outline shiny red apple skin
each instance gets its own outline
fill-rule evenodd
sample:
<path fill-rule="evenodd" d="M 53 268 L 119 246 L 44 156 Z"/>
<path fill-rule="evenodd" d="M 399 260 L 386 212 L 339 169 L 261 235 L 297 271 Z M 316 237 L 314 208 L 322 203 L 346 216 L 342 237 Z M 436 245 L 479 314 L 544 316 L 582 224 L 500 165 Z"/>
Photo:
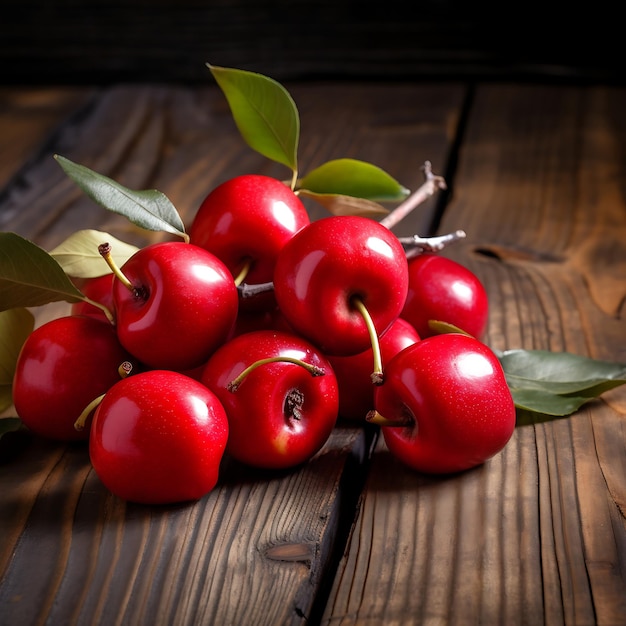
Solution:
<path fill-rule="evenodd" d="M 287 241 L 310 221 L 307 211 L 301 200 L 289 187 L 279 180 L 268 176 L 256 174 L 243 174 L 223 182 L 211 191 L 202 202 L 194 218 L 189 231 L 191 242 L 210 251 L 223 261 L 235 277 L 240 273 L 246 262 L 250 261 L 251 265 L 244 282 L 251 284 L 271 282 L 277 255 Z M 244 308 L 271 308 L 274 302 L 272 291 L 242 302 Z"/>
<path fill-rule="evenodd" d="M 398 420 L 411 416 L 415 423 L 409 426 L 383 426 L 382 431 L 385 442 L 390 452 L 408 466 L 423 473 L 442 474 L 453 473 L 479 466 L 502 450 L 513 435 L 516 423 L 515 406 L 501 366 L 496 356 L 485 344 L 474 338 L 461 334 L 443 334 L 424 339 L 398 353 L 387 365 L 384 385 L 375 389 L 375 408 L 386 419 Z"/>
<path fill-rule="evenodd" d="M 353 421 L 363 421 L 369 411 L 374 408 L 374 386 L 370 377 L 373 370 L 373 350 L 370 348 L 365 351 L 351 356 L 328 356 L 337 378 L 339 389 L 339 414 L 342 419 Z M 406 347 L 418 342 L 420 338 L 416 330 L 405 320 L 398 318 L 379 340 L 383 368 L 399 352 Z"/>
<path fill-rule="evenodd" d="M 231 274 L 221 260 L 204 249 L 189 243 L 171 241 L 152 244 L 137 251 L 123 264 L 121 271 L 140 294 L 135 294 L 116 278 L 113 288 L 118 336 L 122 345 L 147 367 L 155 369 L 190 370 L 204 363 L 215 349 L 225 341 L 235 321 L 238 310 L 238 293 Z"/>
<path fill-rule="evenodd" d="M 14 376 L 12 392 L 16 412 L 26 426 L 33 432 L 45 438 L 62 441 L 86 440 L 89 436 L 91 417 L 82 430 L 76 430 L 74 424 L 88 404 L 106 391 L 122 378 L 117 368 L 125 361 L 131 361 L 132 357 L 119 343 L 115 329 L 110 323 L 90 316 L 65 316 L 49 321 L 35 329 L 27 338 L 20 351 Z"/>
<path fill-rule="evenodd" d="M 120 499 L 142 504 L 167 504 L 198 500 L 211 491 L 216 486 L 228 435 L 228 423 L 224 408 L 212 392 L 199 382 L 179 373 L 166 370 L 152 370 L 127 377 L 110 389 L 98 407 L 94 416 L 89 444 L 90 459 L 97 475 L 106 488 Z"/>
<path fill-rule="evenodd" d="M 423 339 L 435 334 L 428 324 L 429 320 L 445 322 L 479 339 L 483 336 L 488 322 L 489 308 L 488 296 L 483 285 L 477 276 L 467 267 L 447 257 L 430 253 L 416 256 L 409 260 L 409 284 L 407 298 L 401 316 L 414 326 Z"/>
<path fill-rule="evenodd" d="M 227 451 L 233 458 L 250 466 L 267 469 L 285 469 L 295 467 L 305 462 L 320 450 L 329 437 L 336 423 L 338 407 L 338 389 L 335 375 L 330 364 L 321 352 L 301 337 L 281 331 L 261 330 L 238 335 L 218 349 L 209 360 L 200 380 L 218 396 L 228 415 L 230 432 Z M 247 367 L 259 359 L 284 356 L 296 358 L 322 369 L 325 374 L 315 377 L 300 365 L 288 362 L 275 362 L 262 364 L 247 375 L 236 391 L 230 391 L 227 386 Z M 295 392 L 303 397 L 300 419 L 295 418 L 286 406 Z"/>
<path fill-rule="evenodd" d="M 297 332 L 319 347 L 328 355 L 345 356 L 365 351 L 372 343 L 363 317 L 353 304 L 353 297 L 359 297 L 368 310 L 378 335 L 382 335 L 399 316 L 405 302 L 408 290 L 408 266 L 405 252 L 397 238 L 392 232 L 374 220 L 359 216 L 331 216 L 314 221 L 287 242 L 278 257 L 274 274 L 274 290 L 278 305 L 287 322 Z"/>

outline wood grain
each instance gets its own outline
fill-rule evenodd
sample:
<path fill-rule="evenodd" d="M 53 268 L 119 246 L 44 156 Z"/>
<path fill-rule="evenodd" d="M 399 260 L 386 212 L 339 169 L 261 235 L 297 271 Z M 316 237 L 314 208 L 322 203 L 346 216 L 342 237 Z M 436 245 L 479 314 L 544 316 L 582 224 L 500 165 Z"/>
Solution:
<path fill-rule="evenodd" d="M 371 451 L 372 431 L 355 426 L 339 427 L 315 460 L 292 472 L 270 473 L 248 470 L 226 458 L 217 489 L 199 502 L 184 506 L 145 507 L 123 503 L 107 492 L 91 469 L 86 446 L 53 444 L 23 432 L 3 436 L 0 443 L 0 624 L 213 624 L 302 624 L 321 615 L 328 586 L 354 516 Z M 0 228 L 14 230 L 49 250 L 78 228 L 99 228 L 140 246 L 163 238 L 163 234 L 141 231 L 87 199 L 63 173 L 53 158 L 55 152 L 88 166 L 134 189 L 158 188 L 169 196 L 188 224 L 205 194 L 222 180 L 247 171 L 285 177 L 285 171 L 251 151 L 238 136 L 227 107 L 218 89 L 159 85 L 120 85 L 96 90 L 72 116 L 62 119 L 48 140 L 44 123 L 15 148 L 18 153 L 26 146 L 40 146 L 5 187 L 0 199 Z M 383 89 L 364 84 L 289 85 L 302 116 L 302 168 L 306 170 L 332 158 L 348 156 L 378 163 L 411 189 L 422 183 L 421 165 L 426 158 L 444 167 L 466 92 L 460 85 L 389 85 Z M 428 202 L 402 226 L 412 230 L 428 231 L 436 206 Z M 66 303 L 36 310 L 38 323 L 67 312 Z"/>
<path fill-rule="evenodd" d="M 617 388 L 567 419 L 522 422 L 505 450 L 482 467 L 455 477 L 435 478 L 410 473 L 389 455 L 381 439 L 370 455 L 370 433 L 354 427 L 339 429 L 315 461 L 298 471 L 277 476 L 253 472 L 226 460 L 219 487 L 196 505 L 155 508 L 124 504 L 106 492 L 91 469 L 85 448 L 58 445 L 21 433 L 0 439 L 0 623 L 136 624 L 256 623 L 395 624 L 558 624 L 622 626 L 626 615 L 626 474 L 625 391 Z M 450 200 L 439 226 L 441 233 L 464 227 L 469 238 L 445 252 L 475 270 L 487 287 L 492 308 L 486 341 L 494 347 L 562 350 L 626 362 L 624 317 L 626 204 L 623 187 L 626 92 L 618 88 L 481 85 L 469 100 L 460 85 L 386 85 L 384 89 L 360 84 L 318 83 L 292 86 L 302 114 L 302 166 L 305 170 L 333 157 L 349 156 L 377 162 L 412 189 L 420 183 L 419 164 L 427 158 L 449 176 Z M 214 88 L 122 85 L 99 90 L 3 91 L 2 129 L 23 128 L 1 146 L 0 228 L 13 229 L 50 248 L 77 227 L 100 227 L 139 245 L 162 237 L 135 229 L 86 200 L 52 161 L 56 151 L 138 188 L 157 186 L 167 193 L 188 221 L 206 192 L 219 181 L 246 170 L 282 176 L 282 170 L 251 152 L 237 137 L 223 101 Z M 434 201 L 401 225 L 408 233 L 428 231 L 437 215 Z M 359 501 L 358 515 L 340 563 L 336 561 Z M 63 304 L 37 312 L 40 322 L 67 309 Z M 468 105 L 467 127 L 458 128 L 464 103 Z"/>
<path fill-rule="evenodd" d="M 337 430 L 326 448 L 300 471 L 280 473 L 257 472 L 226 463 L 218 487 L 195 505 L 153 507 L 125 504 L 105 491 L 90 467 L 85 447 L 60 448 L 32 441 L 11 468 L 21 479 L 12 491 L 3 471 L 2 482 L 3 575 L 0 590 L 3 608 L 0 624 L 70 623 L 169 624 L 222 623 L 299 623 L 310 609 L 315 589 L 332 551 L 337 517 L 348 513 L 339 509 L 346 487 L 341 480 L 358 480 L 357 471 L 367 455 L 367 440 L 356 429 Z M 13 542 L 6 531 L 19 528 L 20 532 Z M 32 461 L 39 454 L 40 470 Z"/>
<path fill-rule="evenodd" d="M 82 106 L 91 92 L 91 88 L 71 87 L 63 88 L 24 88 L 20 89 L 0 88 L 0 188 L 4 187 L 10 179 L 15 174 L 31 159 L 35 159 L 47 141 L 51 141 L 53 133 L 60 124 Z"/>
<path fill-rule="evenodd" d="M 30 237 L 49 250 L 78 228 L 103 228 L 122 239 L 141 244 L 164 237 L 161 233 L 138 232 L 125 220 L 93 204 L 61 170 L 52 157 L 55 152 L 106 175 L 131 188 L 144 189 L 155 186 L 169 197 L 188 225 L 203 198 L 214 186 L 233 176 L 252 172 L 290 179 L 290 171 L 252 151 L 239 136 L 222 93 L 216 88 L 196 89 L 177 87 L 131 85 L 113 87 L 104 91 L 79 120 L 69 122 L 56 142 L 34 163 L 22 170 L 20 189 L 8 188 L 0 216 L 0 227 L 5 229 L 9 220 L 13 229 Z M 364 85 L 338 87 L 330 83 L 288 86 L 298 107 L 301 119 L 300 170 L 302 174 L 330 159 L 348 157 L 369 161 L 382 167 L 411 190 L 423 183 L 421 167 L 425 160 L 432 160 L 434 168 L 445 168 L 446 151 L 453 136 L 463 100 L 463 89 L 453 85 L 435 87 L 394 85 L 382 90 L 373 90 Z M 436 206 L 433 198 L 401 226 L 410 233 L 427 231 Z M 314 217 L 325 215 L 325 210 L 309 204 Z"/>
<path fill-rule="evenodd" d="M 624 504 L 626 391 L 618 388 L 570 417 L 553 421 L 521 422 L 506 449 L 482 467 L 452 478 L 427 478 L 409 473 L 392 460 L 381 439 L 375 451 L 359 517 L 337 575 L 324 617 L 323 624 L 600 624 L 618 626 L 626 621 L 626 522 Z M 476 90 L 453 184 L 452 199 L 441 224 L 442 231 L 463 227 L 469 238 L 446 253 L 471 267 L 482 279 L 490 295 L 491 313 L 486 341 L 493 347 L 562 350 L 617 361 L 626 362 L 624 306 L 626 291 L 626 204 L 623 187 L 625 127 L 622 113 L 626 95 L 622 90 L 573 88 L 559 89 L 546 86 L 484 85 Z"/>

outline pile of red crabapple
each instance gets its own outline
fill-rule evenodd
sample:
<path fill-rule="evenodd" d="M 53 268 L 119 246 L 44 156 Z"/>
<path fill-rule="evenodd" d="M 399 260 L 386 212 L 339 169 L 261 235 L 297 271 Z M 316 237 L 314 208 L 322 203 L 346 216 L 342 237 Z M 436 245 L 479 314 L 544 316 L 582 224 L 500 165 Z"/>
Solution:
<path fill-rule="evenodd" d="M 118 268 L 105 241 L 100 247 L 105 274 L 85 281 L 81 292 L 111 312 L 114 323 L 100 309 L 85 302 L 72 304 L 71 314 L 43 324 L 28 336 L 18 359 L 13 388 L 14 407 L 25 426 L 41 436 L 63 441 L 87 440 L 91 464 L 104 485 L 116 496 L 134 502 L 153 504 L 197 500 L 215 487 L 224 453 L 249 466 L 270 469 L 297 468 L 321 450 L 339 420 L 379 424 L 389 451 L 415 471 L 452 474 L 479 465 L 503 449 L 515 428 L 515 407 L 498 358 L 480 339 L 487 323 L 488 303 L 483 285 L 469 269 L 433 250 L 407 247 L 387 226 L 369 217 L 335 215 L 312 221 L 298 195 L 280 180 L 260 175 L 240 175 L 214 188 L 201 204 L 189 229 L 189 242 L 165 241 L 141 248 Z M 451 332 L 435 332 L 432 320 L 447 325 Z"/>

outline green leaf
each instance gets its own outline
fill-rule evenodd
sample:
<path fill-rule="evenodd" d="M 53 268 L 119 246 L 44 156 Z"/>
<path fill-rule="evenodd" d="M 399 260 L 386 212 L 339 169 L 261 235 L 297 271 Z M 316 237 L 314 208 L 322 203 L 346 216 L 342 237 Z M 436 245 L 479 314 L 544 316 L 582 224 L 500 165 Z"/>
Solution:
<path fill-rule="evenodd" d="M 73 162 L 66 158 L 56 154 L 54 157 L 68 176 L 96 203 L 113 212 L 123 215 L 136 225 L 147 230 L 167 232 L 179 236 L 188 241 L 183 222 L 178 212 L 169 199 L 161 192 L 157 190 L 148 190 L 134 191 L 123 186 L 115 181 L 84 166 Z"/>
<path fill-rule="evenodd" d="M 34 328 L 34 316 L 27 308 L 14 308 L 0 312 L 0 413 L 12 405 L 12 384 L 19 353 L 24 343 Z"/>
<path fill-rule="evenodd" d="M 518 389 L 512 388 L 511 392 L 516 408 L 552 416 L 566 416 L 571 414 L 578 410 L 582 405 L 594 398 L 594 396 L 564 396 L 552 393 L 544 390 Z"/>
<path fill-rule="evenodd" d="M 14 233 L 8 232 L 0 232 L 0 311 L 21 307 L 34 307 L 57 301 L 78 302 L 86 298 L 74 285 L 58 263 L 50 254 L 32 242 Z"/>
<path fill-rule="evenodd" d="M 376 218 L 389 213 L 389 211 L 381 205 L 373 201 L 361 198 L 336 194 L 319 194 L 311 192 L 307 190 L 300 190 L 298 194 L 302 197 L 309 197 L 323 206 L 333 215 L 358 215 L 367 217 Z"/>
<path fill-rule="evenodd" d="M 105 243 L 111 244 L 111 255 L 118 266 L 122 266 L 139 248 L 121 241 L 106 232 L 90 229 L 76 231 L 49 253 L 59 264 L 68 275 L 78 278 L 92 278 L 108 274 L 111 270 L 98 251 L 98 245 Z"/>
<path fill-rule="evenodd" d="M 566 352 L 554 352 L 542 350 L 524 350 L 518 349 L 501 352 L 496 352 L 505 373 L 508 384 L 517 407 L 524 410 L 551 415 L 565 416 L 574 412 L 587 402 L 598 397 L 607 390 L 626 384 L 626 364 L 595 359 Z"/>
<path fill-rule="evenodd" d="M 507 382 L 511 388 L 541 391 L 552 393 L 559 395 L 570 395 L 580 393 L 599 395 L 605 391 L 619 386 L 626 383 L 626 380 L 609 378 L 608 380 L 603 378 L 593 379 L 565 381 L 535 380 L 517 376 L 514 374 L 506 373 Z"/>
<path fill-rule="evenodd" d="M 298 188 L 320 194 L 338 194 L 362 198 L 379 202 L 398 202 L 408 197 L 409 191 L 382 169 L 372 164 L 354 159 L 343 158 L 326 162 L 310 172 L 298 182 Z"/>
<path fill-rule="evenodd" d="M 270 159 L 286 166 L 297 173 L 297 154 L 300 130 L 300 119 L 296 105 L 288 91 L 278 82 L 261 74 L 243 70 L 221 67 L 207 64 L 214 78 L 224 94 L 230 107 L 233 118 L 242 137 L 253 150 Z"/>
<path fill-rule="evenodd" d="M 595 359 L 566 352 L 555 352 L 544 350 L 529 350 L 515 349 L 499 353 L 499 358 L 506 373 L 530 380 L 548 383 L 567 383 L 576 382 L 596 384 L 598 380 L 621 380 L 626 382 L 626 363 L 621 363 Z"/>
<path fill-rule="evenodd" d="M 23 428 L 23 424 L 20 418 L 16 417 L 7 417 L 3 418 L 0 418 L 0 437 L 6 433 L 13 432 L 19 430 Z"/>

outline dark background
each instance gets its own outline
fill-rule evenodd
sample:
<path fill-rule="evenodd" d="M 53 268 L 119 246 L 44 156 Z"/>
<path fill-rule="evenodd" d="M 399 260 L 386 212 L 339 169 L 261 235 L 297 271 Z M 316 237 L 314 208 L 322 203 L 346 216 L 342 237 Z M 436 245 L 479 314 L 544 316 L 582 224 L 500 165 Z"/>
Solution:
<path fill-rule="evenodd" d="M 249 0 L 130 0 L 126 1 L 30 0 L 4 1 L 0 26 L 0 55 L 4 84 L 31 83 L 104 83 L 130 81 L 207 82 L 210 78 L 205 63 L 258 71 L 279 80 L 304 79 L 476 79 L 624 83 L 624 40 L 619 3 L 502 2 L 496 3 L 445 0 L 356 2 L 292 0 L 256 2 Z"/>

